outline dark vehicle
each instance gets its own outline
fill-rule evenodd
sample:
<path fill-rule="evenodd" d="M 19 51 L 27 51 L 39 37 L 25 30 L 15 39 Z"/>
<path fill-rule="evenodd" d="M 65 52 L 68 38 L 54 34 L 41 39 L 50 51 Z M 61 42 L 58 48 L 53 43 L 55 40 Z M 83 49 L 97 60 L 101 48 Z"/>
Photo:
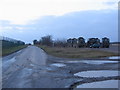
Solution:
<path fill-rule="evenodd" d="M 100 40 L 97 38 L 89 38 L 88 42 L 87 43 L 87 47 L 94 48 L 99 48 L 100 46 Z"/>
<path fill-rule="evenodd" d="M 85 47 L 85 39 L 83 37 L 79 37 L 78 40 L 78 47 L 80 48 L 81 47 Z"/>
<path fill-rule="evenodd" d="M 100 44 L 94 44 L 89 47 L 91 48 L 99 48 L 100 46 Z"/>
<path fill-rule="evenodd" d="M 110 42 L 109 38 L 105 37 L 103 38 L 102 39 L 102 47 L 105 48 L 109 48 Z"/>
<path fill-rule="evenodd" d="M 70 37 L 67 41 L 67 45 L 68 47 L 72 47 L 72 39 Z"/>
<path fill-rule="evenodd" d="M 72 47 L 77 48 L 77 40 L 78 39 L 74 38 L 72 40 Z"/>

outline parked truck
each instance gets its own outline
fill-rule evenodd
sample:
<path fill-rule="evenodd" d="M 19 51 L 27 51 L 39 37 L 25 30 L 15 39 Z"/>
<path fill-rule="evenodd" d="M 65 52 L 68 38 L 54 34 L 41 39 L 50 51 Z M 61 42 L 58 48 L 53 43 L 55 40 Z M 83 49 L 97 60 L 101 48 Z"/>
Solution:
<path fill-rule="evenodd" d="M 110 42 L 109 38 L 105 37 L 103 38 L 102 39 L 102 48 L 109 48 L 110 44 Z"/>
<path fill-rule="evenodd" d="M 77 48 L 78 44 L 77 46 L 77 40 L 78 39 L 74 38 L 72 40 L 72 47 Z"/>
<path fill-rule="evenodd" d="M 99 48 L 101 46 L 100 41 L 98 38 L 89 38 L 88 42 L 87 43 L 87 47 L 94 48 Z"/>
<path fill-rule="evenodd" d="M 85 41 L 86 40 L 82 37 L 79 37 L 78 40 L 78 47 L 80 48 L 81 47 L 85 47 L 86 46 Z"/>
<path fill-rule="evenodd" d="M 70 37 L 67 41 L 67 45 L 68 47 L 72 47 L 72 39 Z"/>

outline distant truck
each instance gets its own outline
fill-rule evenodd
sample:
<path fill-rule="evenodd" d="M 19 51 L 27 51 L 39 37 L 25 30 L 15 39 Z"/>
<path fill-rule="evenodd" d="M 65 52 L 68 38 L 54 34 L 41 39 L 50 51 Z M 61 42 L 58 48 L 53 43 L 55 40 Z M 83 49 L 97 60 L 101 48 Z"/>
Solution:
<path fill-rule="evenodd" d="M 99 48 L 101 46 L 100 41 L 98 38 L 89 38 L 88 42 L 87 43 L 87 47 L 94 48 Z"/>
<path fill-rule="evenodd" d="M 83 37 L 79 37 L 78 40 L 78 47 L 80 48 L 81 47 L 85 47 L 86 46 L 85 39 Z"/>
<path fill-rule="evenodd" d="M 110 39 L 106 37 L 102 38 L 102 40 L 101 42 L 99 38 L 89 38 L 87 42 L 84 41 L 86 40 L 82 37 L 77 38 L 79 39 L 73 38 L 71 40 L 71 38 L 67 40 L 67 46 L 70 47 L 79 48 L 83 47 L 94 48 L 109 48 L 110 44 Z"/>
<path fill-rule="evenodd" d="M 109 48 L 110 44 L 110 42 L 109 38 L 105 37 L 103 38 L 102 39 L 102 48 Z"/>
<path fill-rule="evenodd" d="M 70 37 L 67 41 L 67 45 L 68 47 L 72 47 L 72 39 Z"/>
<path fill-rule="evenodd" d="M 74 38 L 72 40 L 72 47 L 77 48 L 77 40 L 78 39 Z"/>

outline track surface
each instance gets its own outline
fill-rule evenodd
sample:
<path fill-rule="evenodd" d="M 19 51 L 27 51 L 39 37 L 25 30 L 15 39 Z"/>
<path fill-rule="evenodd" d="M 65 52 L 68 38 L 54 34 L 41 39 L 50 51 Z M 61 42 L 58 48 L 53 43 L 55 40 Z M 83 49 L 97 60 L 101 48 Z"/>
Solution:
<path fill-rule="evenodd" d="M 48 55 L 41 49 L 35 46 L 28 46 L 28 47 L 19 51 L 18 52 L 5 57 L 3 57 L 2 64 L 2 74 L 3 82 L 2 80 L 3 86 L 2 84 L 3 88 L 67 88 L 73 86 L 77 86 L 73 83 L 83 84 L 83 83 L 99 81 L 110 80 L 118 80 L 119 78 L 118 76 L 104 77 L 96 77 L 98 78 L 92 77 L 82 77 L 74 76 L 75 73 L 83 71 L 96 70 L 118 70 L 118 64 L 120 63 L 115 62 L 111 63 L 107 63 L 99 64 L 98 63 L 94 64 L 90 64 L 88 60 L 87 63 L 83 62 L 77 62 L 77 61 L 81 61 L 78 59 L 79 60 L 67 59 L 59 58 Z M 76 61 L 76 63 L 74 62 L 75 61 Z"/>

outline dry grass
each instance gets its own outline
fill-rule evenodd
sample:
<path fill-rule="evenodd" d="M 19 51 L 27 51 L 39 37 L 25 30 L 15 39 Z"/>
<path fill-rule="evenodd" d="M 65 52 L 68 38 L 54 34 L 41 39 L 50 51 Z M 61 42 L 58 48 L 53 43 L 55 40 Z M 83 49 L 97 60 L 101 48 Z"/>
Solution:
<path fill-rule="evenodd" d="M 19 50 L 27 47 L 27 45 L 21 45 L 23 46 L 19 46 L 7 48 L 2 48 L 2 56 L 5 56 L 15 52 Z"/>
<path fill-rule="evenodd" d="M 52 47 L 42 46 L 38 46 L 41 48 L 49 54 L 54 56 L 66 58 L 97 58 L 111 56 L 117 56 L 117 54 L 111 52 L 103 51 L 97 49 L 85 48 L 64 48 Z"/>

